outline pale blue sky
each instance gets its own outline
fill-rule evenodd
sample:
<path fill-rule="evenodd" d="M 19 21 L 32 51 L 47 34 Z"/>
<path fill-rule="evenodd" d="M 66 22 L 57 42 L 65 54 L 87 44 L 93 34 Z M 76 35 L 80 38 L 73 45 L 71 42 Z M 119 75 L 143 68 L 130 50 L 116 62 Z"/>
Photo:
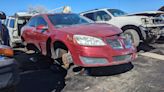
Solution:
<path fill-rule="evenodd" d="M 164 5 L 164 0 L 0 0 L 0 11 L 4 11 L 7 15 L 11 15 L 15 13 L 15 12 L 22 11 L 26 11 L 29 6 L 43 6 L 47 8 L 48 9 L 52 9 L 63 6 L 68 5 L 72 7 L 72 11 L 75 13 L 79 13 L 80 12 L 97 8 L 115 8 L 123 10 L 130 13 L 135 12 L 145 11 L 150 10 L 156 10 L 160 8 L 160 7 Z"/>

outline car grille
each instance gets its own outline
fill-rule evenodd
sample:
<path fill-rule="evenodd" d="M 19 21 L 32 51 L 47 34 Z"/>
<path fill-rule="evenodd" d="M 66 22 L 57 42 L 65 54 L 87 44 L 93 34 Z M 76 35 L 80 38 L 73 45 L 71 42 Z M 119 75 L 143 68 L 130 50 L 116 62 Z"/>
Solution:
<path fill-rule="evenodd" d="M 164 20 L 161 18 L 155 17 L 157 18 L 152 18 L 153 24 L 164 24 Z"/>
<path fill-rule="evenodd" d="M 113 39 L 111 40 L 111 39 L 108 39 L 106 40 L 108 44 L 108 45 L 113 46 L 111 45 L 111 41 L 115 41 L 115 45 L 118 46 L 118 48 L 114 48 L 114 49 L 124 49 L 124 47 L 122 47 L 123 45 L 124 44 L 125 47 L 127 49 L 127 48 L 131 48 L 132 47 L 132 43 L 126 39 Z M 123 44 L 121 43 L 121 40 L 122 40 Z M 122 48 L 121 48 L 122 47 Z"/>

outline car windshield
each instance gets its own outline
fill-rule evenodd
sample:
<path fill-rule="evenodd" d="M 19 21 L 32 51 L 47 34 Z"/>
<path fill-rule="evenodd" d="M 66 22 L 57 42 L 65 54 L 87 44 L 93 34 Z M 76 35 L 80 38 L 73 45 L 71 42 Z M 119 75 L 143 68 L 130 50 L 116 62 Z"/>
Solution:
<path fill-rule="evenodd" d="M 92 21 L 79 15 L 75 14 L 56 14 L 52 15 L 49 15 L 48 17 L 52 24 L 56 27 L 71 26 L 73 25 L 86 24 L 92 23 Z"/>
<path fill-rule="evenodd" d="M 108 10 L 112 15 L 116 17 L 125 15 L 128 14 L 123 11 L 116 9 L 108 9 Z"/>

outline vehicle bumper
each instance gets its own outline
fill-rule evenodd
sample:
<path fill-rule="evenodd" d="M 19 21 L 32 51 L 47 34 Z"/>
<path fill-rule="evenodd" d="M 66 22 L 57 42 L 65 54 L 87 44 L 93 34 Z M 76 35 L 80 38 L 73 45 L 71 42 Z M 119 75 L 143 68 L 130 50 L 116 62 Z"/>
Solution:
<path fill-rule="evenodd" d="M 80 47 L 79 45 L 79 47 L 71 51 L 71 53 L 74 63 L 75 64 L 79 66 L 86 67 L 94 67 L 109 66 L 121 64 L 127 63 L 132 61 L 137 57 L 136 50 L 134 47 L 127 49 L 116 50 L 112 49 L 111 48 L 107 46 L 101 47 Z"/>
<path fill-rule="evenodd" d="M 150 34 L 153 35 L 161 35 L 161 33 L 163 29 L 164 26 L 155 26 L 147 27 L 141 26 L 139 27 L 141 31 L 145 31 L 145 32 Z"/>
<path fill-rule="evenodd" d="M 145 40 L 146 40 L 153 37 L 158 37 L 159 38 L 162 34 L 162 30 L 164 33 L 163 29 L 164 31 L 163 27 L 164 29 L 164 26 L 149 26 L 145 27 L 143 26 L 138 27 L 140 28 L 142 35 L 144 39 Z"/>
<path fill-rule="evenodd" d="M 14 86 L 18 83 L 19 79 L 18 71 L 17 64 L 16 64 L 14 59 L 4 57 L 0 56 L 0 92 L 1 90 L 2 89 L 7 88 L 13 86 Z"/>

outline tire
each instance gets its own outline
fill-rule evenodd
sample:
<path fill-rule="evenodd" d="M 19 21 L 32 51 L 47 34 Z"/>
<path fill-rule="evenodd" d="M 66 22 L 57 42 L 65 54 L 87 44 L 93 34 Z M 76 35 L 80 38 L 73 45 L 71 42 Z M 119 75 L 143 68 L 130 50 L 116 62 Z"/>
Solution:
<path fill-rule="evenodd" d="M 68 51 L 66 49 L 62 48 L 56 48 L 55 50 L 56 60 L 61 66 L 67 70 L 69 68 L 69 64 L 63 61 L 65 60 L 64 55 L 68 53 Z"/>
<path fill-rule="evenodd" d="M 55 61 L 59 62 L 57 63 L 60 64 L 61 67 L 67 71 L 67 73 L 65 77 L 65 79 L 68 79 L 74 76 L 75 75 L 77 74 L 73 71 L 75 67 L 76 68 L 79 67 L 73 64 L 73 60 L 71 60 L 70 60 L 70 56 L 68 59 L 68 55 L 71 55 L 69 51 L 65 48 L 57 48 L 56 50 L 55 48 L 55 53 L 57 56 Z M 58 56 L 57 54 L 58 52 Z M 72 56 L 71 58 L 72 59 Z M 65 62 L 66 61 L 68 62 Z"/>
<path fill-rule="evenodd" d="M 135 29 L 126 29 L 125 31 L 124 29 L 124 34 L 127 35 L 129 35 L 132 40 L 132 41 L 135 47 L 136 45 L 136 47 L 139 46 L 140 40 L 140 39 L 139 35 Z"/>

